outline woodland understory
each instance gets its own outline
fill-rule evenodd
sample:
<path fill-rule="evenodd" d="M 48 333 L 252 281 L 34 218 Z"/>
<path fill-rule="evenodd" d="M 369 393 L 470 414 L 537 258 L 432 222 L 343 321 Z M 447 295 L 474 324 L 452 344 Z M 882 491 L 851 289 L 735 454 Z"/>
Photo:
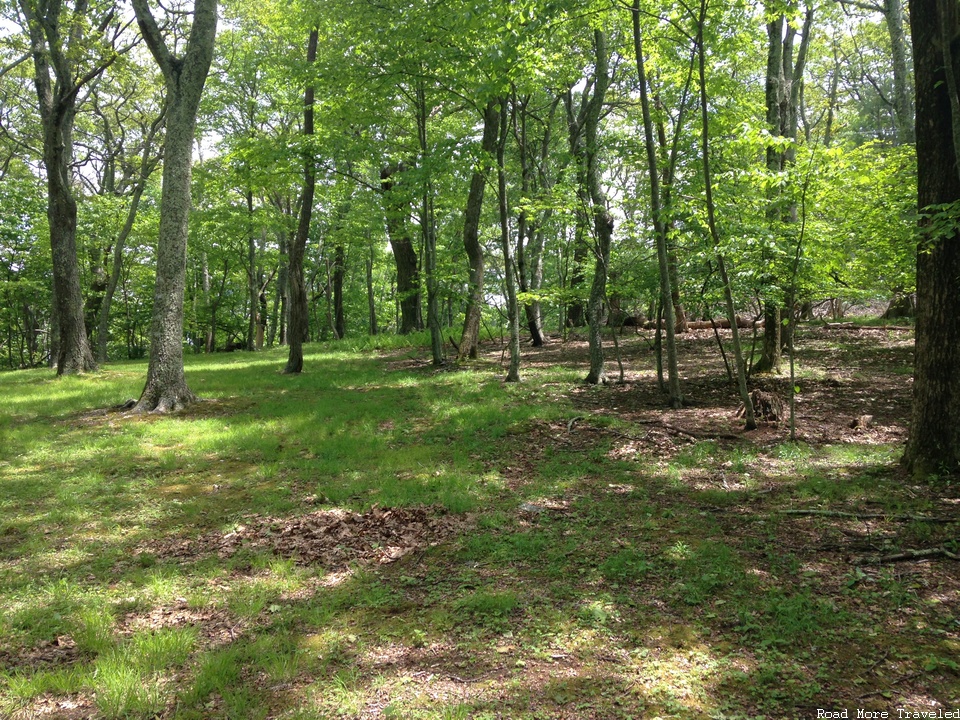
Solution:
<path fill-rule="evenodd" d="M 487 339 L 474 362 L 435 368 L 426 347 L 307 345 L 308 373 L 281 376 L 279 351 L 188 358 L 187 375 L 206 399 L 164 416 L 132 415 L 111 405 L 142 379 L 142 363 L 118 363 L 96 375 L 55 380 L 41 370 L 2 374 L 0 483 L 5 489 L 0 545 L 0 709 L 12 718 L 813 718 L 818 711 L 948 711 L 960 705 L 959 485 L 948 475 L 917 485 L 899 468 L 910 404 L 912 330 L 898 326 L 810 324 L 797 330 L 795 442 L 785 417 L 744 433 L 737 390 L 724 369 L 712 330 L 678 335 L 685 406 L 674 411 L 655 380 L 652 331 L 630 331 L 617 338 L 624 382 L 585 386 L 586 342 L 576 336 L 523 350 L 523 382 L 503 383 L 507 347 Z M 754 376 L 750 389 L 789 398 L 786 375 Z"/>

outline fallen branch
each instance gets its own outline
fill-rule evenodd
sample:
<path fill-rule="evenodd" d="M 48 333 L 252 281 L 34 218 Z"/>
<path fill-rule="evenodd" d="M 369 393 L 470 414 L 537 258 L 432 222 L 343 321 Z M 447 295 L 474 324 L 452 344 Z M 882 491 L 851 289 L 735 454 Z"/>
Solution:
<path fill-rule="evenodd" d="M 918 515 L 906 514 L 858 513 L 839 511 L 808 509 L 790 509 L 779 511 L 783 514 L 795 516 L 812 516 L 831 517 L 866 520 L 871 519 L 881 519 L 905 522 L 956 523 L 960 522 L 960 518 L 954 518 Z"/>
<path fill-rule="evenodd" d="M 738 435 L 727 433 L 713 433 L 707 432 L 701 433 L 680 428 L 669 424 L 661 420 L 649 419 L 632 419 L 630 423 L 637 424 L 656 425 L 669 432 L 690 437 L 696 439 L 715 439 L 738 440 L 743 439 Z M 609 428 L 584 426 L 582 429 L 595 432 L 612 434 L 630 440 L 642 440 L 643 438 L 631 436 Z M 582 418 L 577 417 L 572 419 L 568 425 L 568 433 L 574 423 Z"/>
<path fill-rule="evenodd" d="M 821 326 L 822 329 L 835 330 L 881 330 L 904 331 L 909 331 L 915 329 L 911 326 L 885 325 L 863 325 L 850 322 L 828 322 Z"/>
<path fill-rule="evenodd" d="M 853 565 L 868 565 L 883 564 L 904 561 L 920 560 L 938 557 L 943 557 L 954 560 L 960 561 L 960 554 L 955 553 L 948 551 L 945 547 L 941 546 L 940 547 L 916 550 L 906 550 L 902 552 L 889 555 L 871 558 L 864 557 L 856 558 L 851 561 Z"/>

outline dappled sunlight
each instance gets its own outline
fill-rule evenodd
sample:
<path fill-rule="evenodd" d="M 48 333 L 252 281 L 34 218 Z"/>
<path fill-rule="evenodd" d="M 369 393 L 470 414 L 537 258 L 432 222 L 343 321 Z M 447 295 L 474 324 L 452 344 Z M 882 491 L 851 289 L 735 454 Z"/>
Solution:
<path fill-rule="evenodd" d="M 948 701 L 958 640 L 948 620 L 960 602 L 960 585 L 939 560 L 889 566 L 852 563 L 897 549 L 949 542 L 952 524 L 899 520 L 896 515 L 949 515 L 956 504 L 934 504 L 927 489 L 904 485 L 894 471 L 899 446 L 869 437 L 788 443 L 781 425 L 740 434 L 728 388 L 679 413 L 667 413 L 648 376 L 630 371 L 630 388 L 583 388 L 568 382 L 579 370 L 535 368 L 523 386 L 504 386 L 492 364 L 478 370 L 386 369 L 382 361 L 325 351 L 310 352 L 311 371 L 293 379 L 265 371 L 281 353 L 190 360 L 191 386 L 217 396 L 177 414 L 145 417 L 86 413 L 81 395 L 63 420 L 36 415 L 11 428 L 20 444 L 0 467 L 5 517 L 0 528 L 0 572 L 6 591 L 0 611 L 0 708 L 34 711 L 72 702 L 94 714 L 111 672 L 118 692 L 136 682 L 168 703 L 168 716 L 231 716 L 250 706 L 271 717 L 308 718 L 367 714 L 372 717 L 554 718 L 796 716 L 802 706 L 896 687 L 900 698 Z M 851 656 L 865 639 L 897 649 L 889 658 Z M 99 393 L 113 394 L 123 379 L 107 378 Z"/>

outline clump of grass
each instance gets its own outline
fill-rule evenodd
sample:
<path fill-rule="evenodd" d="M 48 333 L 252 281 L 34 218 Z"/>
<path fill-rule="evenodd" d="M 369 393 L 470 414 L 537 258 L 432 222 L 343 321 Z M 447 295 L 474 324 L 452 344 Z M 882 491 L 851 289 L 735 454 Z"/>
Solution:
<path fill-rule="evenodd" d="M 476 591 L 461 598 L 455 602 L 455 607 L 464 614 L 479 618 L 501 619 L 507 617 L 519 607 L 520 603 L 518 596 L 514 593 L 509 591 L 499 592 Z"/>
<path fill-rule="evenodd" d="M 648 574 L 652 566 L 647 560 L 645 555 L 635 549 L 626 548 L 609 557 L 600 564 L 599 569 L 602 576 L 610 582 L 625 583 L 637 582 Z"/>

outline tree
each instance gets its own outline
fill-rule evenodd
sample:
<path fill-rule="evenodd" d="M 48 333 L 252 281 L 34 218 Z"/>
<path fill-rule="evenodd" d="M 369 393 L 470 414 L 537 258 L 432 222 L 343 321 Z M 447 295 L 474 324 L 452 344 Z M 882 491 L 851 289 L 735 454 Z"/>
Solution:
<path fill-rule="evenodd" d="M 609 65 L 610 54 L 607 48 L 605 31 L 597 29 L 594 33 L 595 67 L 594 88 L 589 100 L 584 103 L 582 124 L 584 135 L 583 177 L 593 223 L 595 266 L 587 308 L 590 369 L 585 381 L 592 384 L 598 384 L 606 382 L 602 344 L 602 328 L 606 319 L 606 286 L 609 273 L 610 252 L 614 226 L 614 220 L 608 206 L 608 200 L 601 186 L 599 132 L 601 113 L 606 93 L 611 81 Z"/>
<path fill-rule="evenodd" d="M 647 85 L 640 19 L 640 0 L 635 0 L 632 9 L 634 50 L 638 74 L 649 176 L 652 215 L 660 276 L 660 302 L 665 318 L 667 341 L 668 371 L 668 382 L 671 407 L 678 408 L 682 406 L 683 398 L 679 383 L 679 375 L 675 336 L 676 330 L 673 293 L 671 289 L 671 279 L 666 224 L 663 219 L 659 181 L 659 173 Z M 704 143 L 704 157 L 706 162 L 706 143 Z M 702 38 L 697 44 L 702 47 Z M 673 175 L 672 169 L 668 177 Z"/>
<path fill-rule="evenodd" d="M 477 358 L 481 316 L 484 303 L 484 250 L 479 237 L 479 231 L 485 186 L 498 145 L 499 126 L 501 119 L 500 102 L 496 97 L 487 102 L 482 112 L 483 118 L 482 138 L 479 150 L 480 156 L 473 171 L 464 216 L 463 242 L 469 263 L 469 286 L 466 312 L 459 350 L 459 359 Z"/>
<path fill-rule="evenodd" d="M 46 171 L 50 241 L 53 261 L 53 295 L 59 329 L 58 375 L 87 372 L 97 366 L 87 337 L 76 245 L 77 203 L 74 196 L 72 174 L 74 125 L 81 91 L 100 76 L 115 60 L 118 53 L 114 46 L 124 29 L 124 25 L 116 20 L 116 10 L 112 4 L 90 4 L 89 0 L 77 0 L 72 7 L 66 4 L 20 0 L 19 5 L 30 38 L 43 138 L 43 163 Z"/>
<path fill-rule="evenodd" d="M 767 23 L 768 51 L 766 78 L 766 114 L 768 129 L 772 137 L 778 139 L 768 145 L 766 155 L 767 170 L 774 179 L 768 218 L 773 226 L 796 224 L 796 206 L 787 194 L 781 192 L 779 180 L 795 159 L 800 109 L 800 94 L 811 33 L 814 10 L 811 5 L 806 11 L 799 46 L 794 58 L 794 45 L 798 32 L 793 23 L 781 10 L 777 9 Z M 781 307 L 784 299 L 768 294 L 764 299 L 764 329 L 762 355 L 754 369 L 758 372 L 779 372 L 783 342 L 781 327 Z M 775 283 L 777 279 L 771 275 L 767 279 L 767 285 Z"/>
<path fill-rule="evenodd" d="M 303 265 L 305 250 L 310 228 L 316 183 L 316 163 L 310 147 L 304 151 L 304 179 L 297 230 L 289 248 L 288 269 L 289 324 L 287 337 L 289 345 L 288 360 L 283 372 L 287 374 L 299 374 L 303 368 L 303 344 L 306 339 L 308 330 L 308 308 Z M 304 94 L 304 117 L 303 134 L 309 139 L 314 133 L 314 86 L 312 81 L 307 84 Z M 310 30 L 307 48 L 307 63 L 315 62 L 318 43 L 319 29 L 315 27 Z"/>
<path fill-rule="evenodd" d="M 918 172 L 918 205 L 922 213 L 917 264 L 917 307 L 915 369 L 911 425 L 903 460 L 912 476 L 921 479 L 935 473 L 960 470 L 960 294 L 957 281 L 960 276 L 960 88 L 960 14 L 954 0 L 911 0 L 910 14 L 913 39 L 916 97 L 916 125 Z"/>
<path fill-rule="evenodd" d="M 196 0 L 188 39 L 182 55 L 176 56 L 171 52 L 146 0 L 132 0 L 137 21 L 147 45 L 164 77 L 166 98 L 166 136 L 159 234 L 157 243 L 156 280 L 151 330 L 151 348 L 146 385 L 135 408 L 136 412 L 164 412 L 178 409 L 196 399 L 186 384 L 183 366 L 183 329 L 186 252 L 191 201 L 191 170 L 198 108 L 212 58 L 217 25 L 217 0 Z"/>

